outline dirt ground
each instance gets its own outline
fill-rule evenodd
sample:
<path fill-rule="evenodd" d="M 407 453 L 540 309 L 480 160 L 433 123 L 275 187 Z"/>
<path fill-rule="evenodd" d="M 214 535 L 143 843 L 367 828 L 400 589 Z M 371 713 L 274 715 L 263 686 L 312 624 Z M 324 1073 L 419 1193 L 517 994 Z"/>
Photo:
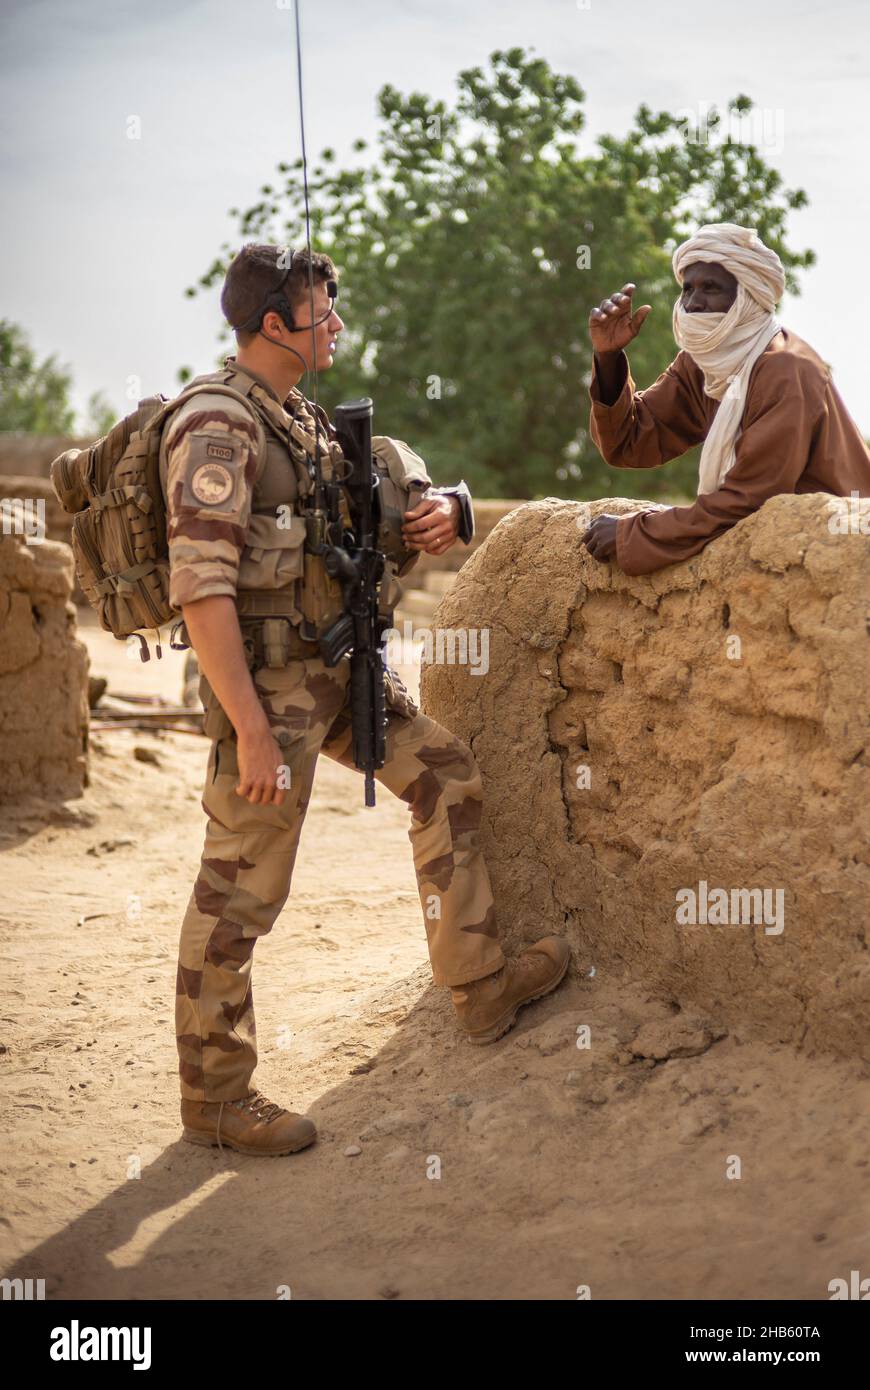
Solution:
<path fill-rule="evenodd" d="M 316 1118 L 320 1142 L 297 1155 L 267 1161 L 180 1143 L 173 1009 L 177 933 L 197 866 L 203 827 L 199 801 L 207 744 L 196 736 L 118 730 L 93 735 L 90 787 L 80 801 L 0 808 L 4 985 L 0 1026 L 2 1097 L 0 1260 L 3 1275 L 45 1278 L 47 1298 L 168 1298 L 301 1299 L 575 1299 L 585 1286 L 593 1299 L 828 1298 L 829 1280 L 870 1271 L 870 1073 L 861 1063 L 806 1057 L 711 1031 L 583 959 L 556 994 L 522 1011 L 517 1027 L 493 1047 L 473 1048 L 456 1032 L 448 991 L 432 987 L 406 831 L 407 808 L 381 791 L 376 811 L 363 809 L 361 780 L 323 759 L 303 836 L 292 896 L 272 933 L 258 943 L 253 970 L 260 1056 L 257 1082 L 269 1097 Z M 181 695 L 180 657 L 142 667 L 104 633 L 85 627 L 94 673 L 110 676 L 110 689 Z M 133 747 L 152 749 L 158 764 L 133 759 Z"/>

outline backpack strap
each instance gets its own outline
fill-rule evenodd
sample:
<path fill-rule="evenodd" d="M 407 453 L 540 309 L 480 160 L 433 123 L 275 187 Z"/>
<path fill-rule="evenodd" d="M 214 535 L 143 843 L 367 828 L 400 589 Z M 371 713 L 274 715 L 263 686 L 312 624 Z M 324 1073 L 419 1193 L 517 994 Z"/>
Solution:
<path fill-rule="evenodd" d="M 207 392 L 222 394 L 242 402 L 250 414 L 271 432 L 286 450 L 288 443 L 287 420 L 272 414 L 273 407 L 283 418 L 286 414 L 278 402 L 269 397 L 262 386 L 244 373 L 237 373 L 228 368 L 212 376 L 199 378 L 174 399 L 165 403 L 154 412 L 141 429 L 143 440 L 153 429 L 162 431 L 170 415 L 195 395 Z M 291 453 L 290 462 L 295 469 L 297 485 L 300 496 L 308 496 L 313 489 L 313 482 L 307 469 L 295 462 Z M 261 459 L 261 465 L 265 467 L 265 459 Z M 231 385 L 231 381 L 239 385 Z"/>
<path fill-rule="evenodd" d="M 200 383 L 187 388 L 175 398 L 166 402 L 152 414 L 140 429 L 139 433 L 144 436 L 155 429 L 162 429 L 168 417 L 195 395 L 207 392 L 226 395 L 240 401 L 250 413 L 254 414 L 258 420 L 267 418 L 256 407 L 247 395 L 219 381 Z M 269 422 L 274 432 L 278 433 L 277 426 Z"/>
<path fill-rule="evenodd" d="M 189 400 L 204 393 L 223 395 L 239 401 L 245 407 L 246 413 L 261 425 L 268 424 L 280 438 L 277 428 L 256 406 L 246 395 L 220 381 L 200 381 L 191 385 L 173 399 L 162 404 L 141 426 L 138 437 L 140 446 L 148 452 L 157 451 L 161 437 L 170 418 Z M 257 458 L 257 476 L 261 476 L 266 460 L 265 447 Z"/>
<path fill-rule="evenodd" d="M 124 571 L 110 575 L 92 585 L 97 596 L 104 597 L 110 594 L 122 594 L 132 592 L 135 588 L 136 581 L 151 573 L 155 568 L 155 561 L 149 560 L 135 565 Z"/>
<path fill-rule="evenodd" d="M 93 497 L 90 502 L 90 509 L 96 514 L 102 512 L 107 508 L 121 506 L 128 501 L 134 501 L 141 511 L 147 514 L 153 510 L 153 501 L 146 488 L 142 486 L 124 485 L 109 490 Z"/>

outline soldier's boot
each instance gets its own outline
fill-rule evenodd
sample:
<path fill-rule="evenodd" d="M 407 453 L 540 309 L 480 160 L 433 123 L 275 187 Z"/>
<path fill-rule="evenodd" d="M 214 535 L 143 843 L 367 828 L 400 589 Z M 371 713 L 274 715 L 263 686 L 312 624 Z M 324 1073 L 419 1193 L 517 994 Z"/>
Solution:
<path fill-rule="evenodd" d="M 286 1155 L 300 1150 L 313 1142 L 318 1134 L 311 1118 L 285 1110 L 253 1089 L 245 1098 L 222 1102 L 209 1102 L 181 1099 L 181 1115 L 184 1126 L 183 1139 L 189 1142 L 209 1146 L 229 1147 L 243 1154 L 270 1156 Z"/>
<path fill-rule="evenodd" d="M 478 1044 L 494 1042 L 510 1029 L 515 1022 L 519 1008 L 553 991 L 564 977 L 570 961 L 571 948 L 563 938 L 553 936 L 542 939 L 516 957 L 509 959 L 501 969 L 476 981 L 450 988 L 459 1024 L 471 1043 Z"/>

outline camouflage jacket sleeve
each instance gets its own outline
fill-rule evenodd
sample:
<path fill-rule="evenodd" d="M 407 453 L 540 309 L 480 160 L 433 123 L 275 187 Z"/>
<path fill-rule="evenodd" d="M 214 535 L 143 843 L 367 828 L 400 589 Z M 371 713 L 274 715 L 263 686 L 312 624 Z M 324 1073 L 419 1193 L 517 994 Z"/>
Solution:
<path fill-rule="evenodd" d="M 456 497 L 459 508 L 458 536 L 466 544 L 470 544 L 474 534 L 474 517 L 470 491 L 463 480 L 457 485 L 437 487 L 433 484 L 425 462 L 404 441 L 376 435 L 372 440 L 373 455 L 405 498 L 402 510 L 413 510 L 422 499 L 438 495 Z M 419 552 L 414 551 L 402 560 L 396 574 L 403 578 L 418 560 Z"/>
<path fill-rule="evenodd" d="M 372 440 L 373 455 L 386 470 L 393 482 L 407 493 L 407 509 L 413 509 L 423 497 L 439 496 L 455 496 L 459 504 L 460 514 L 459 536 L 467 545 L 472 540 L 474 531 L 473 511 L 470 492 L 464 481 L 452 486 L 437 486 L 433 484 L 424 460 L 403 441 L 376 435 Z"/>
<path fill-rule="evenodd" d="M 425 462 L 403 441 L 384 436 L 372 436 L 372 450 L 375 457 L 387 471 L 395 484 L 410 491 L 417 491 L 421 494 L 433 485 Z"/>
<path fill-rule="evenodd" d="M 265 443 L 262 425 L 240 401 L 205 389 L 183 404 L 170 419 L 161 441 L 160 468 L 167 509 L 167 533 L 170 570 L 170 602 L 177 608 L 207 596 L 236 594 L 239 564 L 250 516 L 253 486 L 265 462 Z"/>

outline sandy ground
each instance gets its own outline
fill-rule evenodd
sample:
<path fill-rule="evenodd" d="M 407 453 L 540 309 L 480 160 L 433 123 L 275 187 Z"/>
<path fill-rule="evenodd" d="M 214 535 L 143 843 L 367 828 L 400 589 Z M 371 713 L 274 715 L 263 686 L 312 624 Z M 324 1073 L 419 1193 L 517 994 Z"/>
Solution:
<path fill-rule="evenodd" d="M 92 783 L 82 800 L 5 809 L 0 816 L 4 985 L 0 1025 L 2 1096 L 0 1259 L 3 1274 L 45 1278 L 48 1298 L 275 1298 L 280 1288 L 301 1299 L 575 1299 L 584 1285 L 595 1299 L 827 1298 L 830 1279 L 870 1270 L 870 1075 L 860 1062 L 813 1060 L 723 1035 L 695 1057 L 678 1055 L 688 1025 L 642 989 L 603 975 L 584 959 L 556 994 L 522 1011 L 517 1027 L 495 1046 L 473 1049 L 456 1031 L 448 992 L 432 987 L 406 832 L 406 808 L 381 791 L 376 812 L 362 808 L 360 780 L 323 759 L 303 838 L 291 899 L 271 935 L 258 942 L 253 971 L 260 1053 L 257 1083 L 270 1097 L 316 1118 L 320 1142 L 298 1155 L 264 1161 L 181 1143 L 172 1019 L 177 932 L 199 859 L 202 831 L 199 797 L 207 746 L 199 737 L 116 730 L 93 737 Z M 103 633 L 85 628 L 94 673 L 110 676 L 110 689 L 181 694 L 180 657 L 143 667 Z M 664 1041 L 659 1061 L 631 1053 L 640 1028 Z M 134 745 L 154 750 L 160 766 L 134 760 Z M 591 1048 L 576 1046 L 583 1025 L 591 1029 Z"/>

